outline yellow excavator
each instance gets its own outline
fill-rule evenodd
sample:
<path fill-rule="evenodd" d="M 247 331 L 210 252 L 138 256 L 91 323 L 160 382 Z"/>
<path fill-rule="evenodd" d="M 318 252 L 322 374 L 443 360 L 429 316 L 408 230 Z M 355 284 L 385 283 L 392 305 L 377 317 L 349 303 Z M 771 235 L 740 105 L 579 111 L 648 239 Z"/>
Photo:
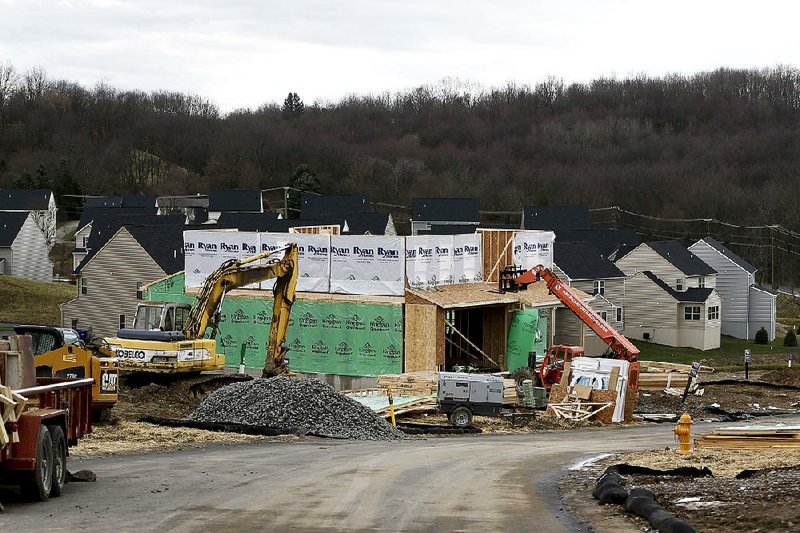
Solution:
<path fill-rule="evenodd" d="M 105 343 L 117 356 L 121 371 L 170 373 L 194 373 L 210 370 L 221 370 L 225 364 L 225 355 L 217 353 L 215 340 L 221 315 L 220 311 L 226 292 L 275 277 L 273 315 L 263 376 L 271 376 L 289 373 L 286 357 L 285 342 L 292 305 L 294 301 L 298 275 L 298 247 L 293 243 L 274 251 L 265 252 L 240 260 L 228 260 L 207 277 L 199 293 L 194 307 L 183 303 L 149 302 L 138 305 L 133 328 L 120 329 L 116 337 L 104 339 Z M 278 259 L 274 256 L 283 251 L 283 257 Z"/>

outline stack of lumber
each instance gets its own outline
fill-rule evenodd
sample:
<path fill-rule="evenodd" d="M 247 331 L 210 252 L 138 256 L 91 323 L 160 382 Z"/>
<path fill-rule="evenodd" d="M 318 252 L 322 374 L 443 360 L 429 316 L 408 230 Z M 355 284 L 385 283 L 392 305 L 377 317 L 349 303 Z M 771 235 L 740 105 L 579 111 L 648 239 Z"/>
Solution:
<path fill-rule="evenodd" d="M 640 363 L 640 371 L 643 373 L 647 372 L 658 373 L 675 372 L 689 374 L 692 365 L 675 363 L 641 360 Z M 709 373 L 714 372 L 714 368 L 706 366 L 700 366 L 699 372 Z"/>
<path fill-rule="evenodd" d="M 394 395 L 401 396 L 428 396 L 436 393 L 438 389 L 438 373 L 431 371 L 418 371 L 406 373 L 382 375 L 378 377 L 378 385 L 383 388 L 390 387 Z"/>
<path fill-rule="evenodd" d="M 688 374 L 675 372 L 655 373 L 649 373 L 642 372 L 639 376 L 639 390 L 661 390 L 671 388 L 685 388 L 688 378 Z"/>
<path fill-rule="evenodd" d="M 6 428 L 6 423 L 16 423 L 24 410 L 28 399 L 11 390 L 10 387 L 0 385 L 0 449 L 10 443 L 19 443 L 18 431 L 7 432 Z"/>
<path fill-rule="evenodd" d="M 710 448 L 726 448 L 749 449 L 776 448 L 800 448 L 800 426 L 787 426 L 779 425 L 758 425 L 721 428 L 699 437 L 695 441 L 696 446 Z"/>
<path fill-rule="evenodd" d="M 512 405 L 517 404 L 519 400 L 516 389 L 516 381 L 513 379 L 504 379 L 504 392 L 502 401 L 503 405 Z"/>

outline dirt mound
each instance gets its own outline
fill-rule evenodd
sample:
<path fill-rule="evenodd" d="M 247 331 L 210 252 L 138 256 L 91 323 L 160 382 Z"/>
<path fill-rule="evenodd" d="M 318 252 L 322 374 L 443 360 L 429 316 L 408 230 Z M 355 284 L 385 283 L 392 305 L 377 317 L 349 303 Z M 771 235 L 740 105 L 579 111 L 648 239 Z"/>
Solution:
<path fill-rule="evenodd" d="M 283 377 L 275 377 L 228 385 L 209 395 L 187 419 L 194 421 L 245 424 L 284 429 L 296 428 L 307 433 L 363 440 L 394 440 L 403 438 L 403 434 L 367 407 L 336 391 L 330 386 L 318 380 Z"/>
<path fill-rule="evenodd" d="M 800 386 L 800 368 L 787 368 L 779 370 L 773 370 L 762 375 L 759 379 L 761 381 L 783 385 Z"/>

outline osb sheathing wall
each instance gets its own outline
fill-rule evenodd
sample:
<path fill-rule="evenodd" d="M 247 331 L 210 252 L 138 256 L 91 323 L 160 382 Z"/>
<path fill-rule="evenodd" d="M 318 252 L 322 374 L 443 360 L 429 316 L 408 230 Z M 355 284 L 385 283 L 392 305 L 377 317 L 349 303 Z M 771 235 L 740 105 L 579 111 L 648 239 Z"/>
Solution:
<path fill-rule="evenodd" d="M 445 346 L 445 310 L 431 303 L 406 303 L 405 310 L 405 372 L 424 371 L 431 371 L 436 370 L 438 366 L 444 364 Z"/>
<path fill-rule="evenodd" d="M 510 319 L 510 306 L 506 305 L 483 308 L 483 335 L 482 348 L 484 352 L 500 364 L 501 368 L 505 370 L 506 366 L 505 359 L 507 338 Z"/>
<path fill-rule="evenodd" d="M 483 269 L 484 280 L 491 282 L 498 282 L 499 278 L 499 272 L 505 267 L 513 264 L 513 240 L 516 230 L 478 229 L 477 231 L 481 236 L 482 241 Z"/>

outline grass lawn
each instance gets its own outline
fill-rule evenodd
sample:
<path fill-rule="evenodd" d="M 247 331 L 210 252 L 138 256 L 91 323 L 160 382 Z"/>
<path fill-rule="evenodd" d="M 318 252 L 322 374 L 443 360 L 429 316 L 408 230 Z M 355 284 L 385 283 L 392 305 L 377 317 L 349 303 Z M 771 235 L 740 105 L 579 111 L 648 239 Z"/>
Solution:
<path fill-rule="evenodd" d="M 800 347 L 789 348 L 783 346 L 783 337 L 778 337 L 768 345 L 759 345 L 750 340 L 739 339 L 723 335 L 721 339 L 721 345 L 719 349 L 705 351 L 689 348 L 679 348 L 640 341 L 632 341 L 641 351 L 639 359 L 681 363 L 691 363 L 695 361 L 703 361 L 720 369 L 725 368 L 743 368 L 744 362 L 744 350 L 748 348 L 751 352 L 751 369 L 786 367 L 786 356 L 793 353 L 796 357 L 795 363 L 800 365 Z"/>
<path fill-rule="evenodd" d="M 76 294 L 75 286 L 67 284 L 46 283 L 28 280 L 10 276 L 2 275 L 0 279 L 0 322 L 45 325 L 60 325 L 60 313 L 59 304 L 75 298 Z"/>

